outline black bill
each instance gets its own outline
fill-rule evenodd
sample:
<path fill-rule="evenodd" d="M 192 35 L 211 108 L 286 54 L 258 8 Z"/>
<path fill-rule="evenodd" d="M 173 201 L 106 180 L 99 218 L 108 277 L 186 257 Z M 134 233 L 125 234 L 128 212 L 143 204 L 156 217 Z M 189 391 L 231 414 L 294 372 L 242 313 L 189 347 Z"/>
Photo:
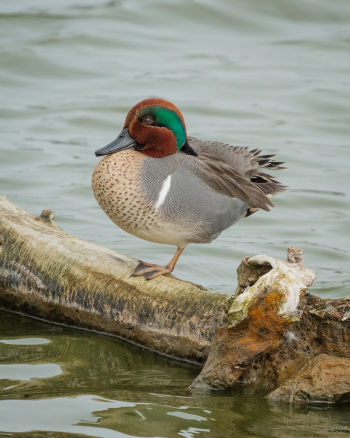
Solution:
<path fill-rule="evenodd" d="M 135 140 L 129 135 L 127 128 L 124 128 L 120 133 L 119 135 L 114 141 L 107 145 L 95 151 L 95 155 L 97 156 L 101 156 L 115 153 L 124 150 L 134 148 L 137 144 Z"/>

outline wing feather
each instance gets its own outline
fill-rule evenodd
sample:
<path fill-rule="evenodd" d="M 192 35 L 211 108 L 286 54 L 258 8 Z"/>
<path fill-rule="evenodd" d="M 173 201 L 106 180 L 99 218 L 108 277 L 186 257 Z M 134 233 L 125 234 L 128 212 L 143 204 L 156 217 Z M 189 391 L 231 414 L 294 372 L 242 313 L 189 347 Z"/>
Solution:
<path fill-rule="evenodd" d="M 279 162 L 272 160 L 276 155 L 261 155 L 261 150 L 257 149 L 250 150 L 247 146 L 232 146 L 218 142 L 204 142 L 193 138 L 189 138 L 189 144 L 195 150 L 198 155 L 192 162 L 193 172 L 208 186 L 213 190 L 230 197 L 239 198 L 248 204 L 251 208 L 260 208 L 268 211 L 272 204 L 270 196 L 284 191 L 288 188 L 284 186 L 270 175 L 264 172 L 265 170 L 276 170 L 283 169 L 283 162 Z"/>

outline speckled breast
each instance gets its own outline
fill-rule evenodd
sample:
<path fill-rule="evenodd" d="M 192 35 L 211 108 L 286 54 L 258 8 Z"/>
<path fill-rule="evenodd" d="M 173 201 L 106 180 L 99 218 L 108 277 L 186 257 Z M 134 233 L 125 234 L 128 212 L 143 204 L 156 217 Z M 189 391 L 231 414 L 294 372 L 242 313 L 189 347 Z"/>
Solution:
<path fill-rule="evenodd" d="M 143 162 L 146 156 L 136 151 L 131 150 L 127 150 L 110 155 L 105 156 L 97 165 L 92 176 L 92 187 L 96 198 L 100 206 L 113 222 L 126 231 L 139 237 L 146 238 L 144 234 L 149 232 L 155 220 L 155 210 L 141 193 L 140 173 Z"/>

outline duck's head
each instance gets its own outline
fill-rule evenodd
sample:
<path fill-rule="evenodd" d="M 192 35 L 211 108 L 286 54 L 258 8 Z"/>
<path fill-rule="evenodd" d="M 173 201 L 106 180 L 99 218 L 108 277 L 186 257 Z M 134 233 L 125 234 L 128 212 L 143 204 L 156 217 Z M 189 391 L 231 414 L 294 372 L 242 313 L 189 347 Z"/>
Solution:
<path fill-rule="evenodd" d="M 193 149 L 187 144 L 187 137 L 186 128 L 183 116 L 176 106 L 170 102 L 162 99 L 154 98 L 150 98 L 140 102 L 130 109 L 125 120 L 124 127 L 117 138 L 111 143 L 95 152 L 96 156 L 111 154 L 128 149 L 134 149 L 155 158 L 160 158 L 181 151 L 187 154 L 193 155 L 197 155 Z"/>

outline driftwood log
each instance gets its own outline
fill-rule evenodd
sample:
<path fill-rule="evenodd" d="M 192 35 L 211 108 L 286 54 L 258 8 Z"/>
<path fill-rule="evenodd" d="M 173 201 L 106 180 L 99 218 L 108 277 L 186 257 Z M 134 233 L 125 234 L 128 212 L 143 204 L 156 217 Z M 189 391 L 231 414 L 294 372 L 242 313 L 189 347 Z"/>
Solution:
<path fill-rule="evenodd" d="M 129 277 L 139 261 L 98 245 L 67 234 L 54 223 L 52 210 L 44 210 L 36 219 L 10 202 L 4 197 L 0 197 L 0 307 L 17 311 L 46 320 L 99 331 L 114 335 L 169 356 L 204 366 L 200 374 L 192 384 L 192 388 L 232 388 L 240 384 L 261 391 L 272 400 L 295 401 L 323 401 L 330 402 L 350 400 L 350 299 L 322 299 L 305 292 L 315 279 L 315 273 L 303 266 L 301 249 L 289 247 L 287 262 L 264 255 L 244 258 L 238 269 L 238 285 L 234 297 L 211 292 L 198 285 L 180 280 L 169 274 L 146 282 L 142 277 Z"/>

